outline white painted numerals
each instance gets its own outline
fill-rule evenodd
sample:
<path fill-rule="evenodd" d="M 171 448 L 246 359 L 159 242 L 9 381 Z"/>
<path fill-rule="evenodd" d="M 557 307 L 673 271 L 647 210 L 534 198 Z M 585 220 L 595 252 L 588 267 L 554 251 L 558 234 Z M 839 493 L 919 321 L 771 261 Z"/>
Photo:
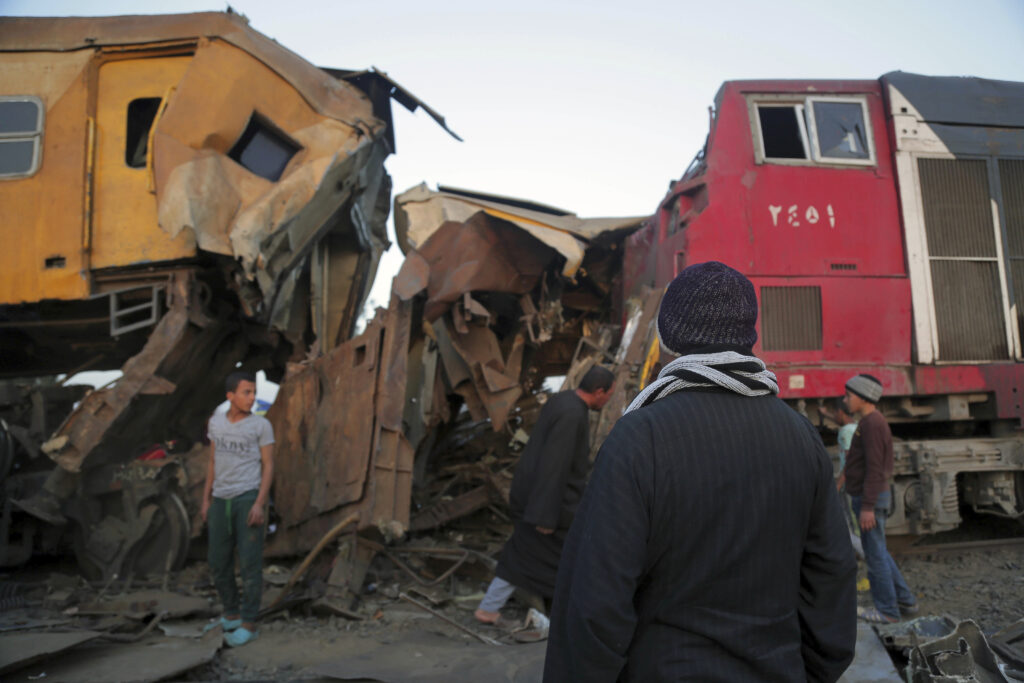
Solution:
<path fill-rule="evenodd" d="M 796 227 L 801 226 L 801 220 L 810 225 L 816 225 L 821 219 L 818 209 L 812 205 L 807 206 L 802 213 L 799 206 L 795 204 L 790 206 L 786 209 L 785 218 L 786 224 Z M 779 225 L 779 219 L 784 207 L 781 205 L 769 205 L 768 207 L 774 227 Z M 832 205 L 829 203 L 826 207 L 826 214 L 830 228 L 835 228 L 836 224 L 835 214 Z"/>

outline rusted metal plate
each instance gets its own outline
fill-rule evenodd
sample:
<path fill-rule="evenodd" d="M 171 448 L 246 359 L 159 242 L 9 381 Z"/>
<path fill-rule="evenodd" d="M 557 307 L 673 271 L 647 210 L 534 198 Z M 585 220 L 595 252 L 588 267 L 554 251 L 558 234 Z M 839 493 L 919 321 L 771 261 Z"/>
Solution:
<path fill-rule="evenodd" d="M 447 311 L 451 305 L 466 293 L 476 291 L 494 291 L 524 294 L 532 290 L 547 267 L 555 261 L 557 253 L 537 239 L 510 223 L 481 213 L 477 213 L 463 223 L 447 222 L 434 232 L 416 252 L 428 263 L 430 270 L 427 286 L 427 299 L 424 318 L 432 322 Z M 414 259 L 412 264 L 401 269 L 398 278 L 402 293 L 406 294 L 414 288 L 410 283 L 422 282 L 422 265 Z"/>
<path fill-rule="evenodd" d="M 283 524 L 268 540 L 266 553 L 273 557 L 309 549 L 344 516 L 360 510 L 359 529 L 371 528 L 379 521 L 397 521 L 403 528 L 408 526 L 414 450 L 403 432 L 403 411 L 405 402 L 412 304 L 393 296 L 390 307 L 379 314 L 362 335 L 349 341 L 306 366 L 296 369 L 280 386 L 278 397 L 268 414 L 277 434 L 275 499 Z"/>
<path fill-rule="evenodd" d="M 360 500 L 364 493 L 375 423 L 374 409 L 380 344 L 385 329 L 380 321 L 373 321 L 362 335 L 339 346 L 286 378 L 268 415 L 275 429 L 276 444 L 275 451 L 275 504 L 285 526 L 292 526 L 311 517 Z"/>
<path fill-rule="evenodd" d="M 127 409 L 135 397 L 143 393 L 166 389 L 169 382 L 154 377 L 161 364 L 174 349 L 182 338 L 188 325 L 188 305 L 190 293 L 190 273 L 179 272 L 174 274 L 168 293 L 170 308 L 155 328 L 141 352 L 129 359 L 123 368 L 123 375 L 113 387 L 91 393 L 84 398 L 79 406 L 68 418 L 51 440 L 42 448 L 62 468 L 71 472 L 78 472 L 87 456 L 103 439 L 108 429 Z"/>
<path fill-rule="evenodd" d="M 374 523 L 396 521 L 404 527 L 408 526 L 411 501 L 414 449 L 404 434 L 403 416 L 407 390 L 407 373 L 413 303 L 401 301 L 397 295 L 392 295 L 388 311 L 388 318 L 382 346 L 382 371 L 379 376 L 376 412 L 379 426 L 373 454 L 374 498 L 370 521 Z"/>

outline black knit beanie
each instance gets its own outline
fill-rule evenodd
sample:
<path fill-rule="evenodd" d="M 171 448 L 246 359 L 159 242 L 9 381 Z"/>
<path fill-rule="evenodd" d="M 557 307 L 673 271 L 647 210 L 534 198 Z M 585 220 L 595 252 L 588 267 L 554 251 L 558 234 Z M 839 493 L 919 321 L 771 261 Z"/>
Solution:
<path fill-rule="evenodd" d="M 664 345 L 674 353 L 684 354 L 694 347 L 720 345 L 750 349 L 756 341 L 757 300 L 752 283 L 741 273 L 716 260 L 688 266 L 669 284 L 662 299 L 658 316 L 658 331 Z"/>

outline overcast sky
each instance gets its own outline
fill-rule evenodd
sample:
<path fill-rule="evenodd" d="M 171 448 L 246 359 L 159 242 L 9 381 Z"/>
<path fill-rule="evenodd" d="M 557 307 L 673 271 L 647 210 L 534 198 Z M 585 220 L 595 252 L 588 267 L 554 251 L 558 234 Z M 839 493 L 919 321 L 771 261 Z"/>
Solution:
<path fill-rule="evenodd" d="M 707 134 L 708 107 L 723 80 L 754 78 L 876 78 L 893 69 L 933 75 L 965 75 L 1024 81 L 1024 0 L 952 0 L 713 2 L 626 0 L 519 0 L 507 3 L 384 0 L 324 2 L 233 0 L 230 6 L 250 19 L 251 25 L 317 65 L 356 69 L 377 66 L 441 113 L 466 142 L 456 142 L 421 112 L 412 116 L 396 104 L 397 155 L 387 161 L 397 192 L 424 181 L 528 198 L 589 216 L 640 215 L 652 212 L 672 179 L 679 178 Z M 116 0 L 85 2 L 0 0 L 0 15 L 118 14 L 223 10 L 224 4 L 187 0 L 145 3 Z M 384 277 L 370 296 L 384 304 L 389 286 Z M 389 277 L 401 256 L 390 254 L 381 270 Z"/>

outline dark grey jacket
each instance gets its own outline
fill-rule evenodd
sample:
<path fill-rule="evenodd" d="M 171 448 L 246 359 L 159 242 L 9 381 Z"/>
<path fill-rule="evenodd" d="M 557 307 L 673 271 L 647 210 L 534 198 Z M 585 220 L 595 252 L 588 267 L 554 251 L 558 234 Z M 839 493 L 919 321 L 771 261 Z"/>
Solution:
<path fill-rule="evenodd" d="M 751 398 L 719 390 L 690 390 L 671 395 L 620 419 L 603 445 L 565 545 L 557 581 L 544 677 L 549 683 L 617 681 L 835 681 L 852 660 L 856 636 L 855 563 L 829 459 L 820 438 L 810 423 L 774 396 Z"/>

